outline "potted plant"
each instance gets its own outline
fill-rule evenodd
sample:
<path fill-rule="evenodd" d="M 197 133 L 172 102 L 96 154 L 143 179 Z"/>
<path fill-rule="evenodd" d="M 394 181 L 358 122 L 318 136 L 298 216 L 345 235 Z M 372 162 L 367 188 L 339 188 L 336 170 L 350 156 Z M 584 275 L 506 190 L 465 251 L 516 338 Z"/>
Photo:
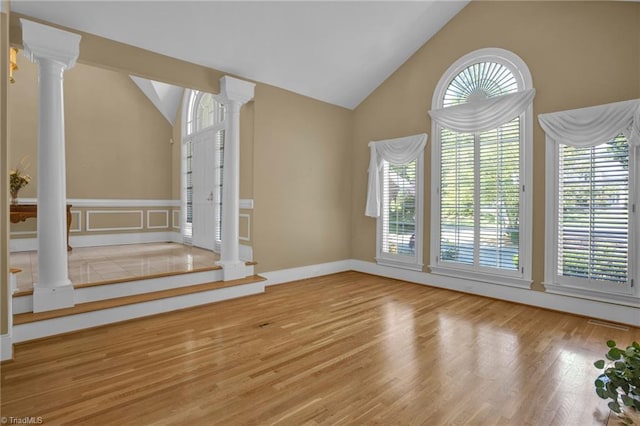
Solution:
<path fill-rule="evenodd" d="M 20 165 L 13 170 L 10 170 L 9 176 L 11 200 L 12 204 L 17 204 L 18 192 L 24 187 L 31 181 L 31 177 L 27 174 L 25 172 L 28 166 L 25 163 L 25 157 L 20 161 Z"/>
<path fill-rule="evenodd" d="M 606 342 L 609 349 L 605 356 L 608 361 L 600 359 L 594 363 L 595 367 L 603 371 L 595 381 L 595 391 L 599 397 L 606 400 L 611 399 L 607 406 L 618 415 L 624 424 L 637 424 L 640 420 L 640 344 L 634 341 L 627 349 L 618 348 L 615 341 L 610 340 Z"/>

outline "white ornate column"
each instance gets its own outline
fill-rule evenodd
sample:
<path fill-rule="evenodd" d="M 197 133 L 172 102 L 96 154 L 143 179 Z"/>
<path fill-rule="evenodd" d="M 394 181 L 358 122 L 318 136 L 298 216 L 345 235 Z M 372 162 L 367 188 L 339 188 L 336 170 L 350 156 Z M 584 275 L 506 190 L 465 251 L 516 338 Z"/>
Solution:
<path fill-rule="evenodd" d="M 239 256 L 239 209 L 240 127 L 240 107 L 253 98 L 255 84 L 224 75 L 220 80 L 220 90 L 227 108 L 227 125 L 225 138 L 223 179 L 221 252 L 219 264 L 223 267 L 223 276 L 225 281 L 242 278 L 248 275 L 248 269 Z"/>
<path fill-rule="evenodd" d="M 24 54 L 38 66 L 38 85 L 39 101 L 37 183 L 38 213 L 37 218 L 38 240 L 38 282 L 34 284 L 33 311 L 38 312 L 74 306 L 73 287 L 68 276 L 66 233 L 66 185 L 63 80 L 64 71 L 74 66 L 79 53 L 80 36 L 48 26 L 21 19 L 23 38 Z"/>

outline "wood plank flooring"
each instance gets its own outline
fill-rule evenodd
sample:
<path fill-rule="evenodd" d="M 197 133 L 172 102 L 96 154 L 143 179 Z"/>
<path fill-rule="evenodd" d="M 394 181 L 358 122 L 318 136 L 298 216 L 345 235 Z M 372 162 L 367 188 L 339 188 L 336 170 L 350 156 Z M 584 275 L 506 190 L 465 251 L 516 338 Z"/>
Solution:
<path fill-rule="evenodd" d="M 604 425 L 608 415 L 606 403 L 595 395 L 592 384 L 598 372 L 591 363 L 605 353 L 605 341 L 611 337 L 623 345 L 640 338 L 640 329 L 621 330 L 590 324 L 585 318 L 353 272 L 349 272 L 267 288 L 267 293 L 17 345 L 13 362 L 2 365 L 1 380 L 2 416 L 42 416 L 44 424 L 131 425 L 162 424 L 209 425 L 313 424 L 520 425 Z"/>

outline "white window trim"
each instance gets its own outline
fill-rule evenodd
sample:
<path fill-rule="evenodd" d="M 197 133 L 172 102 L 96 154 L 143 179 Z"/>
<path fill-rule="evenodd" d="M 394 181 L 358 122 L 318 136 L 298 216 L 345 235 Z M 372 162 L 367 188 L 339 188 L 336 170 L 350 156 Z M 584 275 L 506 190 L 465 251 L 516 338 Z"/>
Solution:
<path fill-rule="evenodd" d="M 520 196 L 520 223 L 519 258 L 520 270 L 512 273 L 500 271 L 492 268 L 465 267 L 461 265 L 452 265 L 439 262 L 440 244 L 440 196 L 441 160 L 441 127 L 432 119 L 432 148 L 431 179 L 433 186 L 431 193 L 431 210 L 430 269 L 432 273 L 460 278 L 472 279 L 497 284 L 529 289 L 531 285 L 532 239 L 533 125 L 533 107 L 532 102 L 520 117 L 521 132 L 520 155 L 520 173 L 522 186 Z M 533 88 L 532 78 L 526 63 L 516 54 L 500 48 L 485 48 L 470 53 L 460 58 L 448 68 L 437 84 L 432 101 L 432 109 L 442 108 L 445 93 L 452 80 L 467 67 L 477 62 L 490 61 L 500 63 L 511 69 L 522 90 Z"/>
<path fill-rule="evenodd" d="M 578 279 L 574 280 L 565 279 L 560 282 L 557 275 L 558 249 L 557 241 L 558 237 L 558 222 L 557 213 L 558 209 L 559 151 L 560 143 L 547 136 L 545 150 L 545 166 L 546 170 L 545 191 L 545 272 L 543 284 L 547 292 L 560 295 L 569 296 L 635 307 L 640 307 L 640 263 L 637 259 L 640 254 L 640 216 L 637 211 L 640 198 L 640 184 L 638 183 L 640 170 L 640 148 L 629 145 L 629 181 L 630 185 L 629 202 L 632 207 L 629 212 L 629 249 L 628 253 L 629 261 L 629 277 L 635 281 L 633 287 L 623 289 L 626 291 L 605 293 L 588 284 L 589 280 Z"/>
<path fill-rule="evenodd" d="M 377 219 L 376 246 L 376 261 L 378 265 L 406 269 L 416 271 L 422 271 L 424 266 L 422 262 L 423 256 L 423 234 L 424 184 L 424 150 L 416 159 L 415 213 L 415 233 L 414 256 L 401 255 L 383 252 L 383 214 L 380 214 Z M 383 182 L 383 172 L 381 169 L 380 174 L 380 182 Z"/>

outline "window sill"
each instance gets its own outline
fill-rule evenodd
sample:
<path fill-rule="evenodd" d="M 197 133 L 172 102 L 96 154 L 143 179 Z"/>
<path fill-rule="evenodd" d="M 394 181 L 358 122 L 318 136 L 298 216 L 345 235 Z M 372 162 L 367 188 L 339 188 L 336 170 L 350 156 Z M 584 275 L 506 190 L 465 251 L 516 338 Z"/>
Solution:
<path fill-rule="evenodd" d="M 597 291 L 565 285 L 560 285 L 543 282 L 546 292 L 559 295 L 579 298 L 631 307 L 640 308 L 640 297 L 633 295 L 615 294 L 605 293 Z"/>
<path fill-rule="evenodd" d="M 377 257 L 376 260 L 377 264 L 381 266 L 391 267 L 405 269 L 409 270 L 422 272 L 424 265 L 419 263 L 410 263 L 382 258 Z"/>
<path fill-rule="evenodd" d="M 524 289 L 530 289 L 533 280 L 515 277 L 511 277 L 474 271 L 467 271 L 446 267 L 429 265 L 429 268 L 433 274 L 465 279 L 482 282 L 490 284 L 502 285 L 512 287 Z"/>

